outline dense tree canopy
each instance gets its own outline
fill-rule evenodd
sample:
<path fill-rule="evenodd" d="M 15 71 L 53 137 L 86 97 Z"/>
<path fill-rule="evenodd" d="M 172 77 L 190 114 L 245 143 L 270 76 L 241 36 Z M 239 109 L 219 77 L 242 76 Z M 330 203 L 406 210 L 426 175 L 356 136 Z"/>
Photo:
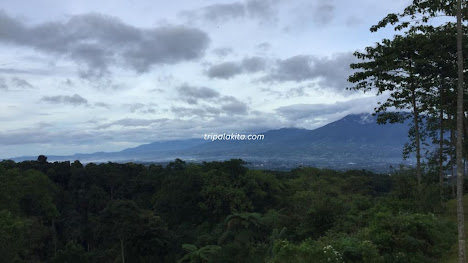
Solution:
<path fill-rule="evenodd" d="M 83 165 L 79 162 L 54 162 L 28 161 L 17 163 L 10 161 L 0 161 L 0 242 L 1 262 L 308 262 L 312 259 L 316 262 L 411 262 L 406 260 L 414 257 L 419 262 L 435 262 L 449 250 L 455 239 L 454 226 L 427 212 L 441 211 L 440 203 L 431 199 L 437 188 L 432 188 L 425 200 L 426 206 L 421 207 L 415 178 L 407 175 L 413 171 L 397 173 L 391 176 L 362 171 L 343 172 L 306 168 L 285 172 L 248 170 L 240 160 L 191 164 L 178 159 L 166 166 L 154 165 L 108 163 Z"/>

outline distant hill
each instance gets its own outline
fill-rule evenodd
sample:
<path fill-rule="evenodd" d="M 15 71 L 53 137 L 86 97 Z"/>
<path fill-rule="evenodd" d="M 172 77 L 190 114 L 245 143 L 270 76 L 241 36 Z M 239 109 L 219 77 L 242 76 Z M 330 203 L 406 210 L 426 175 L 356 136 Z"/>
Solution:
<path fill-rule="evenodd" d="M 252 163 L 252 166 L 270 169 L 285 169 L 292 168 L 302 165 L 308 165 L 338 169 L 360 169 L 385 170 L 391 165 L 397 165 L 402 162 L 402 149 L 407 140 L 407 135 L 409 127 L 407 123 L 380 125 L 376 124 L 376 117 L 369 114 L 359 114 L 357 115 L 349 115 L 339 120 L 313 130 L 290 128 L 285 128 L 263 132 L 264 140 L 260 141 L 206 141 L 202 139 L 193 139 L 156 142 L 126 149 L 119 152 L 103 152 L 87 154 L 77 154 L 70 156 L 48 156 L 50 161 L 59 160 L 79 160 L 83 162 L 131 161 L 146 162 L 164 162 L 178 158 L 190 161 L 201 161 L 222 160 L 234 158 L 240 158 Z M 20 157 L 12 159 L 17 161 L 29 159 L 36 159 L 36 157 Z"/>

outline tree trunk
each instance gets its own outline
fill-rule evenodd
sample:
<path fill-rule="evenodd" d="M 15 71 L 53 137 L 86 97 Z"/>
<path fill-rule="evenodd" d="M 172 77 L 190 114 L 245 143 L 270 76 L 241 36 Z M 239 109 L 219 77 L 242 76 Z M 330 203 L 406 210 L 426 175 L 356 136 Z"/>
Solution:
<path fill-rule="evenodd" d="M 439 174 L 440 194 L 440 199 L 442 204 L 444 199 L 443 197 L 444 193 L 444 174 L 443 159 L 444 139 L 444 131 L 443 110 L 443 87 L 441 87 L 441 93 L 440 91 L 441 101 L 441 106 L 439 119 L 440 125 L 440 136 L 439 141 L 440 139 L 439 146 Z"/>
<path fill-rule="evenodd" d="M 55 224 L 55 219 L 52 219 L 53 236 L 54 248 L 54 257 L 56 256 L 57 252 L 57 236 Z"/>
<path fill-rule="evenodd" d="M 412 92 L 412 97 L 413 115 L 415 131 L 416 156 L 417 161 L 416 172 L 417 176 L 418 186 L 419 193 L 422 193 L 422 186 L 421 165 L 421 157 L 420 144 L 419 123 L 419 113 L 416 102 L 416 97 L 414 89 Z"/>
<path fill-rule="evenodd" d="M 462 14 L 461 10 L 462 4 L 462 0 L 457 0 L 457 58 L 458 76 L 457 99 L 457 143 L 456 148 L 457 170 L 457 213 L 458 225 L 459 263 L 466 263 L 465 246 L 464 219 L 463 194 L 463 174 L 464 170 L 463 161 L 463 128 L 464 110 L 463 106 L 464 94 L 464 85 L 463 74 L 464 68 L 463 64 L 462 35 Z"/>
<path fill-rule="evenodd" d="M 121 251 L 121 255 L 122 263 L 125 263 L 124 248 L 124 242 L 122 238 L 120 240 Z"/>
<path fill-rule="evenodd" d="M 454 178 L 455 178 L 454 159 L 455 161 L 454 151 L 456 147 L 456 141 L 453 127 L 450 127 L 450 156 L 451 176 L 452 196 L 454 198 L 456 198 L 456 193 L 455 189 L 456 181 Z M 453 121 L 453 116 L 449 116 L 449 119 Z"/>

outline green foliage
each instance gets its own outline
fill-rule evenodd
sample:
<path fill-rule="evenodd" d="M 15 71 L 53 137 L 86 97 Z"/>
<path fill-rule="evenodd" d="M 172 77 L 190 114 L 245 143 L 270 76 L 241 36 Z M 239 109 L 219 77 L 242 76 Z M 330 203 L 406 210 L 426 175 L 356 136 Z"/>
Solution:
<path fill-rule="evenodd" d="M 384 262 L 383 257 L 379 254 L 379 250 L 375 244 L 368 240 L 363 240 L 356 237 L 352 237 L 343 235 L 330 238 L 331 237 L 327 237 L 320 241 L 322 243 L 330 243 L 340 254 L 344 262 L 353 263 L 379 263 Z"/>
<path fill-rule="evenodd" d="M 381 255 L 385 258 L 385 262 L 437 262 L 436 259 L 438 258 L 454 244 L 456 231 L 454 226 L 440 220 L 433 215 L 429 214 L 398 214 L 394 215 L 389 212 L 380 212 L 375 215 L 368 228 L 363 230 L 363 235 L 375 244 L 379 250 Z"/>
<path fill-rule="evenodd" d="M 196 263 L 200 263 L 209 262 L 209 261 L 212 256 L 217 254 L 221 248 L 221 247 L 213 245 L 208 245 L 203 247 L 199 249 L 194 245 L 188 244 L 183 244 L 182 247 L 188 253 L 178 262 L 181 263 L 185 262 Z"/>
<path fill-rule="evenodd" d="M 63 250 L 59 250 L 52 260 L 52 263 L 89 263 L 88 256 L 82 246 L 78 244 L 71 242 L 67 243 L 67 244 Z"/>
<path fill-rule="evenodd" d="M 5 209 L 18 215 L 29 216 L 36 216 L 46 220 L 50 220 L 58 216 L 58 212 L 54 203 L 54 199 L 56 188 L 46 175 L 40 172 L 33 170 L 21 171 L 14 169 L 7 171 L 5 175 L 0 175 L 0 209 Z"/>
<path fill-rule="evenodd" d="M 83 165 L 79 162 L 47 163 L 29 162 L 17 163 L 6 161 L 0 162 L 0 244 L 1 262 L 144 262 L 370 262 L 436 262 L 450 248 L 455 236 L 454 228 L 427 212 L 440 211 L 440 204 L 432 199 L 437 189 L 433 179 L 425 181 L 423 196 L 419 194 L 413 170 L 403 170 L 390 176 L 359 170 L 341 172 L 325 169 L 308 168 L 296 169 L 290 172 L 275 172 L 248 170 L 240 160 L 195 164 L 177 160 L 167 166 L 105 163 Z"/>
<path fill-rule="evenodd" d="M 159 253 L 164 255 L 163 251 L 168 242 L 168 235 L 166 225 L 160 218 L 149 211 L 140 210 L 134 202 L 126 200 L 111 201 L 108 206 L 102 211 L 98 219 L 98 226 L 97 231 L 102 240 L 112 245 L 113 244 L 120 249 L 120 253 L 126 254 L 130 252 L 129 258 L 138 259 L 147 256 L 157 256 Z"/>
<path fill-rule="evenodd" d="M 304 263 L 309 262 L 326 263 L 324 262 L 340 263 L 344 262 L 339 252 L 334 249 L 331 245 L 322 246 L 317 242 L 311 240 L 307 240 L 297 245 L 293 244 L 288 241 L 280 241 L 275 243 L 273 251 L 273 258 L 268 262 L 277 263 Z"/>
<path fill-rule="evenodd" d="M 0 258 L 0 262 L 21 262 L 21 257 L 27 247 L 28 226 L 29 222 L 26 220 L 16 217 L 9 212 L 5 210 L 0 210 L 0 252 L 1 256 Z"/>

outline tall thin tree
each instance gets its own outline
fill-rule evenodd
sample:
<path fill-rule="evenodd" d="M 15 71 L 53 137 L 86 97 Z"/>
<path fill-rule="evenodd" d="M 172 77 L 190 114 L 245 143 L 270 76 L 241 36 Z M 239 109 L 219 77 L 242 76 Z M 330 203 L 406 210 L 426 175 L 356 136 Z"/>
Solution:
<path fill-rule="evenodd" d="M 457 0 L 457 54 L 458 76 L 457 99 L 457 140 L 456 149 L 457 171 L 457 204 L 458 236 L 459 250 L 458 248 L 459 263 L 466 263 L 465 244 L 464 221 L 463 192 L 463 174 L 464 170 L 463 161 L 463 130 L 464 110 L 463 106 L 464 98 L 464 91 L 463 84 L 464 86 L 463 73 L 464 69 L 463 62 L 462 36 L 463 32 L 462 27 L 462 0 Z"/>

